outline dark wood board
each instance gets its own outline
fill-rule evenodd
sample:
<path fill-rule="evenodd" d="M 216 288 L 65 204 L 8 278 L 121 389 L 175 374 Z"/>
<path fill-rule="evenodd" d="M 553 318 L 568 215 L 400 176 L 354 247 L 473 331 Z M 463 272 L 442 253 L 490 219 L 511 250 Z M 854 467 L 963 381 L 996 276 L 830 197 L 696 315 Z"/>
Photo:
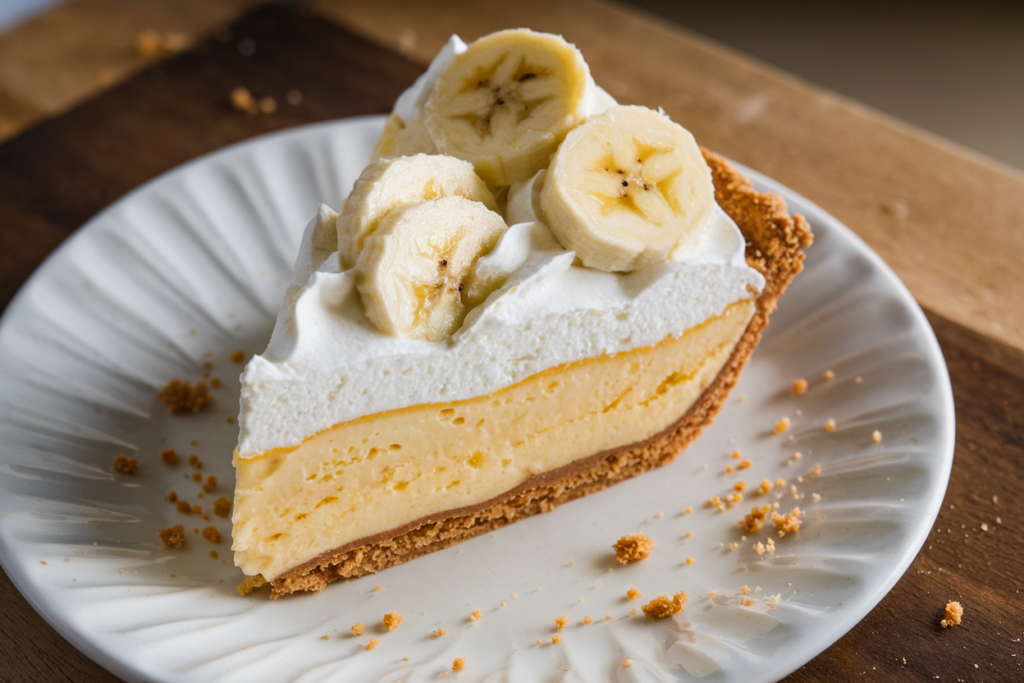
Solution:
<path fill-rule="evenodd" d="M 59 243 L 109 203 L 162 172 L 215 148 L 275 129 L 327 119 L 388 111 L 396 97 L 424 68 L 348 32 L 295 4 L 260 7 L 228 30 L 218 32 L 191 51 L 161 63 L 58 118 L 42 123 L 0 147 L 0 306 L 6 308 L 18 287 Z M 786 680 L 793 682 L 867 680 L 1024 681 L 1024 604 L 1020 574 L 1022 522 L 1020 497 L 1024 479 L 1024 354 L 929 313 L 951 373 L 957 412 L 957 446 L 952 478 L 939 519 L 920 555 L 890 594 L 849 634 Z M 71 646 L 39 617 L 6 577 L 0 573 L 0 681 L 117 681 Z M 229 92 L 241 84 L 258 96 L 273 95 L 279 107 L 273 114 L 245 114 L 230 107 Z M 947 599 L 960 599 L 966 610 L 963 626 L 943 630 L 937 625 Z M 291 89 L 302 92 L 302 104 L 287 105 L 286 95 Z M 238 44 L 251 39 L 256 51 L 250 56 L 240 54 Z"/>

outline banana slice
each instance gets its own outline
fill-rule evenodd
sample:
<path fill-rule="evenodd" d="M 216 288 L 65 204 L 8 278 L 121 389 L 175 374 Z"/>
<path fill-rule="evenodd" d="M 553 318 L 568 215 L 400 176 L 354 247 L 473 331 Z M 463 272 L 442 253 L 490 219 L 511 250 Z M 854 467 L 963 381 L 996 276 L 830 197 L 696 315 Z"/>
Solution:
<path fill-rule="evenodd" d="M 585 266 L 613 272 L 634 270 L 665 259 L 676 244 L 694 235 L 710 218 L 715 204 L 711 173 L 692 135 L 665 115 L 640 106 L 614 106 L 572 131 L 559 149 L 547 171 L 540 194 L 540 207 L 548 225 L 564 248 L 575 251 Z"/>
<path fill-rule="evenodd" d="M 502 217 L 481 204 L 462 197 L 447 197 L 401 207 L 384 219 L 373 233 L 366 237 L 363 249 L 356 263 L 356 283 L 366 314 L 382 331 L 397 336 L 441 341 L 458 329 L 468 311 L 464 283 L 478 258 L 491 250 L 506 227 Z"/>
<path fill-rule="evenodd" d="M 480 176 L 492 187 L 502 187 L 527 179 L 548 165 L 550 157 L 569 131 L 584 120 L 595 100 L 595 86 L 581 52 L 559 36 L 517 29 L 490 34 L 469 45 L 442 74 L 426 104 L 426 125 L 439 151 L 471 162 Z"/>
<path fill-rule="evenodd" d="M 394 112 L 386 120 L 382 134 L 371 155 L 371 163 L 386 157 L 399 156 L 409 156 L 419 154 L 437 154 L 437 150 L 426 128 L 423 117 L 413 119 L 408 125 Z"/>
<path fill-rule="evenodd" d="M 337 246 L 342 270 L 355 265 L 365 239 L 389 213 L 405 205 L 425 200 L 451 196 L 459 196 L 482 203 L 490 210 L 498 210 L 494 196 L 477 175 L 469 163 L 449 156 L 418 154 L 414 156 L 382 159 L 366 167 L 343 203 L 337 222 Z"/>

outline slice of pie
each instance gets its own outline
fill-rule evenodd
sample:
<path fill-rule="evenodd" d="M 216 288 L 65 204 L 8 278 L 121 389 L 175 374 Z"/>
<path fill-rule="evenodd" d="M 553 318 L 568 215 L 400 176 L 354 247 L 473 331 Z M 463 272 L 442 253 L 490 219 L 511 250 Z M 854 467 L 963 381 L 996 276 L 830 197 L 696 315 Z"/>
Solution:
<path fill-rule="evenodd" d="M 804 219 L 789 216 L 780 197 L 759 193 L 723 159 L 697 147 L 689 133 L 657 111 L 617 105 L 594 85 L 581 55 L 560 38 L 521 30 L 493 34 L 466 46 L 454 38 L 387 121 L 376 161 L 366 168 L 338 213 L 323 206 L 306 231 L 293 279 L 268 349 L 249 363 L 243 377 L 233 535 L 236 564 L 249 576 L 272 583 L 272 598 L 385 569 L 593 492 L 672 460 L 718 412 L 790 280 L 799 272 L 812 235 Z"/>

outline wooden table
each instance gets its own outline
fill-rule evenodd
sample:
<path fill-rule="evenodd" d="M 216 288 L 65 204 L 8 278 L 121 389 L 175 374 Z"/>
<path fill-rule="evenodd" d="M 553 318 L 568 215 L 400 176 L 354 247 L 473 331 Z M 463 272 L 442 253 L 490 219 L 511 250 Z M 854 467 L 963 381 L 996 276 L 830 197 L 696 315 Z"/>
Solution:
<path fill-rule="evenodd" d="M 946 499 L 934 531 L 902 580 L 860 624 L 787 681 L 901 680 L 1024 681 L 1024 602 L 1019 594 L 1024 473 L 1024 278 L 1018 277 L 1024 251 L 1024 176 L 633 11 L 589 0 L 529 0 L 476 10 L 468 3 L 324 2 L 317 6 L 275 5 L 254 9 L 229 30 L 213 28 L 253 2 L 222 0 L 176 26 L 190 35 L 212 30 L 188 51 L 160 62 L 140 60 L 133 51 L 112 59 L 102 84 L 76 88 L 73 98 L 40 77 L 51 103 L 89 96 L 95 97 L 0 144 L 0 305 L 5 306 L 41 260 L 92 215 L 145 180 L 198 155 L 263 132 L 312 121 L 386 111 L 452 31 L 469 38 L 500 28 L 523 25 L 563 33 L 586 53 L 597 80 L 623 102 L 663 107 L 707 145 L 774 177 L 831 211 L 871 244 L 898 272 L 927 311 L 950 368 L 957 410 L 956 457 Z M 7 578 L 0 574 L 0 681 L 117 680 L 70 646 L 38 616 Z M 48 112 L 46 106 L 30 106 L 32 81 L 12 79 L 12 58 L 32 51 L 24 33 L 42 30 L 31 24 L 0 40 L 0 123 L 12 130 Z M 146 28 L 132 12 L 153 12 L 165 3 L 78 0 L 59 10 L 86 24 L 119 20 L 124 27 Z M 239 84 L 278 103 L 273 114 L 247 114 L 231 109 L 227 93 Z M 946 600 L 959 599 L 967 609 L 962 627 L 943 630 L 937 624 Z M 57 60 L 80 72 L 91 68 L 51 45 L 54 56 L 31 58 Z M 288 104 L 287 92 L 300 91 L 302 103 Z"/>

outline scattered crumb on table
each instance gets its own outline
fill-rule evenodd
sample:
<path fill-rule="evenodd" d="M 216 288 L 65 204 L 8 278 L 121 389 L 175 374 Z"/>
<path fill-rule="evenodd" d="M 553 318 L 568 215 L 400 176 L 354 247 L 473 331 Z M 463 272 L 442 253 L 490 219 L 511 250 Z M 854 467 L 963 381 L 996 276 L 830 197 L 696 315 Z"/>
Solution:
<path fill-rule="evenodd" d="M 960 625 L 964 611 L 962 605 L 957 601 L 950 601 L 946 603 L 944 618 L 940 621 L 940 625 L 943 629 L 953 625 Z"/>

